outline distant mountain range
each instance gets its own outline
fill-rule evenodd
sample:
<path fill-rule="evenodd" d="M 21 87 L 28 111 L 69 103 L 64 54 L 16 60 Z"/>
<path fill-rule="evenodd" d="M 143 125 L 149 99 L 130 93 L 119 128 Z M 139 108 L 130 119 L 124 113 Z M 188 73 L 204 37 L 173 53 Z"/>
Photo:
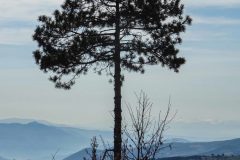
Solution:
<path fill-rule="evenodd" d="M 190 142 L 188 143 L 184 142 L 178 143 L 180 142 L 174 142 L 170 144 L 165 144 L 167 145 L 171 145 L 171 148 L 167 148 L 161 151 L 157 156 L 157 158 L 170 157 L 184 157 L 198 155 L 202 155 L 211 156 L 212 154 L 217 155 L 222 155 L 222 154 L 231 156 L 232 155 L 240 155 L 240 139 L 234 139 L 232 140 L 221 141 L 209 142 Z M 86 149 L 84 149 L 69 156 L 64 159 L 65 160 L 76 160 L 83 159 L 83 157 L 88 157 L 88 155 L 86 151 Z"/>
<path fill-rule="evenodd" d="M 84 157 L 87 157 L 86 152 L 86 148 L 90 146 L 90 141 L 93 136 L 97 136 L 101 135 L 104 140 L 111 144 L 112 142 L 112 132 L 110 131 L 89 130 L 76 128 L 72 127 L 68 127 L 65 125 L 53 124 L 46 121 L 37 121 L 26 119 L 9 119 L 5 120 L 0 120 L 0 160 L 7 160 L 11 159 L 22 160 L 43 160 L 41 159 L 51 160 L 53 154 L 57 153 L 56 155 L 56 159 L 61 160 L 80 160 Z M 161 152 L 158 157 L 189 156 L 196 155 L 206 155 L 217 154 L 236 155 L 240 155 L 240 139 L 235 139 L 226 141 L 206 142 L 191 142 L 185 139 L 179 138 L 174 138 L 166 141 L 166 143 L 172 144 L 172 149 L 166 149 Z M 101 141 L 98 142 L 101 144 Z"/>
<path fill-rule="evenodd" d="M 62 127 L 50 125 L 43 124 L 35 121 L 36 122 L 24 123 L 0 123 L 0 156 L 9 158 L 10 159 L 31 159 L 36 160 L 49 159 L 53 158 L 51 156 L 57 152 L 57 158 L 61 159 L 72 153 L 85 147 L 90 146 L 90 141 L 93 136 L 97 136 L 101 135 L 105 139 L 112 139 L 112 132 L 106 131 L 91 130 L 87 130 L 69 127 Z M 0 160 L 5 160 L 3 159 L 0 158 Z"/>
<path fill-rule="evenodd" d="M 240 156 L 233 156 L 217 155 L 213 155 L 209 156 L 195 156 L 179 157 L 174 157 L 162 158 L 156 160 L 239 160 L 240 158 Z"/>
<path fill-rule="evenodd" d="M 218 155 L 216 154 L 235 155 L 240 155 L 240 139 L 235 139 L 231 140 L 220 141 L 208 142 L 201 142 L 181 143 L 172 143 L 171 145 L 171 149 L 166 149 L 162 150 L 158 156 L 161 157 L 167 157 L 184 156 L 203 155 L 209 155 L 213 154 Z"/>

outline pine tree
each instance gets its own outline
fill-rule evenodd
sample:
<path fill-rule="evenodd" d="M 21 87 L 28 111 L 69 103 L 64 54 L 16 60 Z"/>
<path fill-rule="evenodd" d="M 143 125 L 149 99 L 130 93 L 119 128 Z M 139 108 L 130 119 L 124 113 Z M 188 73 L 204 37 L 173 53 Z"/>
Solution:
<path fill-rule="evenodd" d="M 121 160 L 121 145 L 122 141 L 121 134 L 121 123 L 122 119 L 121 112 L 121 86 L 124 79 L 121 70 L 126 70 L 144 73 L 144 65 L 156 65 L 160 64 L 178 72 L 181 65 L 185 63 L 185 59 L 177 56 L 179 51 L 175 46 L 183 41 L 181 40 L 180 33 L 185 31 L 185 27 L 191 23 L 191 18 L 183 14 L 184 7 L 179 0 L 66 0 L 59 10 L 54 11 L 53 16 L 39 16 L 40 25 L 36 28 L 33 38 L 38 43 L 39 47 L 34 53 L 35 60 L 42 71 L 51 73 L 50 80 L 54 82 L 57 88 L 70 89 L 79 75 L 85 74 L 91 69 L 99 73 L 105 71 L 114 77 L 114 90 L 115 94 L 114 101 L 115 106 L 114 109 L 114 160 Z"/>

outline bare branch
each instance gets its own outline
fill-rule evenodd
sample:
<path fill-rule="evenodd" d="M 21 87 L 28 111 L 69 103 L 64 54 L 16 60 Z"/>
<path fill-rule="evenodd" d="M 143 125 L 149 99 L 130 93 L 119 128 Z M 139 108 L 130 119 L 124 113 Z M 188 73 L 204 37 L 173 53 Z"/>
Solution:
<path fill-rule="evenodd" d="M 126 151 L 128 151 L 128 158 L 131 159 L 141 160 L 148 159 L 153 159 L 155 158 L 157 153 L 162 149 L 167 147 L 163 145 L 163 134 L 167 126 L 171 121 L 173 117 L 169 118 L 170 114 L 170 105 L 171 107 L 170 98 L 169 101 L 168 108 L 162 120 L 160 112 L 157 120 L 153 119 L 151 114 L 152 104 L 147 96 L 144 92 L 141 92 L 139 96 L 137 95 L 136 94 L 137 100 L 137 106 L 135 110 L 133 110 L 131 106 L 129 104 L 125 104 L 127 105 L 128 112 L 130 117 L 131 123 L 130 129 L 125 128 L 124 133 L 125 135 L 129 141 L 128 143 L 130 143 L 130 147 L 126 144 L 124 144 L 126 148 Z M 131 146 L 133 143 L 133 147 Z"/>

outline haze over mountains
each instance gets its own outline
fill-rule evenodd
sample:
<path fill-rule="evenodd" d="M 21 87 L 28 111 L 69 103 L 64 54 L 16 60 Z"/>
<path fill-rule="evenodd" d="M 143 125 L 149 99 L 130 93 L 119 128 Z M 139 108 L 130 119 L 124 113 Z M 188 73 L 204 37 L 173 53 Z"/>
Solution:
<path fill-rule="evenodd" d="M 27 160 L 25 159 L 34 160 L 51 159 L 51 156 L 57 152 L 57 156 L 56 159 L 61 160 L 63 159 L 68 160 L 78 160 L 82 157 L 86 156 L 85 148 L 90 146 L 90 140 L 93 136 L 97 136 L 101 135 L 103 139 L 111 143 L 112 141 L 112 131 L 107 131 L 91 130 L 81 129 L 59 124 L 53 124 L 46 121 L 35 121 L 27 119 L 7 119 L 5 120 L 0 120 L 0 160 L 14 159 L 18 160 Z M 159 155 L 159 157 L 185 156 L 196 155 L 222 154 L 231 155 L 240 155 L 240 139 L 235 139 L 226 141 L 204 142 L 194 142 L 181 138 L 176 137 L 165 141 L 172 144 L 172 150 L 168 149 L 162 151 Z"/>
<path fill-rule="evenodd" d="M 97 136 L 101 135 L 104 139 L 108 139 L 113 136 L 111 132 L 94 130 L 87 130 L 69 127 L 64 127 L 43 124 L 35 121 L 31 122 L 25 124 L 25 122 L 17 123 L 0 123 L 0 156 L 5 157 L 12 159 L 32 159 L 36 160 L 45 159 L 51 159 L 51 155 L 58 151 L 57 158 L 62 158 L 69 154 L 70 154 L 83 148 L 89 146 L 90 140 L 93 136 Z"/>
<path fill-rule="evenodd" d="M 183 143 L 175 142 L 171 143 L 171 148 L 166 148 L 161 151 L 156 157 L 158 158 L 173 157 L 183 157 L 199 155 L 202 156 L 211 156 L 212 154 L 217 155 L 221 155 L 232 156 L 232 155 L 236 156 L 240 155 L 240 139 L 234 139 L 232 140 L 221 141 L 207 142 L 195 142 Z M 89 157 L 89 156 L 86 151 L 86 149 L 83 149 L 65 158 L 64 160 L 77 160 L 82 159 L 85 157 Z M 97 152 L 101 154 L 101 151 Z M 168 145 L 170 144 L 165 144 Z"/>

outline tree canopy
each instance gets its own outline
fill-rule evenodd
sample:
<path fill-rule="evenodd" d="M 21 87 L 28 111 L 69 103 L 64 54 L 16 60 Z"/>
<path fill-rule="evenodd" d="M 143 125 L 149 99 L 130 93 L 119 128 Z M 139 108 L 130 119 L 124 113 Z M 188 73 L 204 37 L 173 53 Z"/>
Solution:
<path fill-rule="evenodd" d="M 74 83 L 76 78 L 81 74 L 86 74 L 91 68 L 99 73 L 104 70 L 110 72 L 114 66 L 116 19 L 116 0 L 66 0 L 61 9 L 54 11 L 53 16 L 39 16 L 40 25 L 36 29 L 33 38 L 39 45 L 39 49 L 34 52 L 35 59 L 41 70 L 45 72 L 52 72 L 50 80 L 54 82 L 58 88 L 62 88 L 69 89 Z M 178 0 L 119 0 L 119 14 L 120 21 L 119 25 L 120 31 L 120 48 L 121 68 L 131 71 L 144 72 L 144 64 L 151 65 L 160 64 L 178 72 L 179 68 L 186 60 L 182 57 L 178 57 L 178 49 L 174 46 L 183 42 L 179 34 L 185 31 L 185 26 L 191 23 L 191 17 L 183 15 L 184 6 Z M 69 75 L 67 79 L 63 79 L 65 75 Z"/>

